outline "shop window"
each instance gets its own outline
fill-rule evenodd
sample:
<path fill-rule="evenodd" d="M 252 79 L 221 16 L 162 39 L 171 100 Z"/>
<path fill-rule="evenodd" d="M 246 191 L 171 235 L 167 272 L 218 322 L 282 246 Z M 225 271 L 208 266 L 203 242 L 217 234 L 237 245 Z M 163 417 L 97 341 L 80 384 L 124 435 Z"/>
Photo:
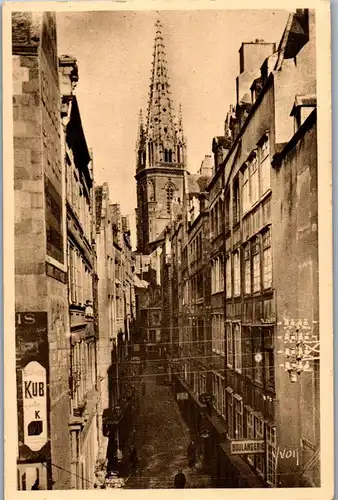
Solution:
<path fill-rule="evenodd" d="M 246 412 L 246 436 L 249 440 L 254 438 L 254 416 L 252 410 L 248 408 Z M 254 455 L 248 455 L 247 458 L 248 462 L 252 465 L 254 465 Z"/>
<path fill-rule="evenodd" d="M 267 426 L 266 432 L 267 454 L 267 481 L 271 486 L 276 487 L 277 478 L 276 475 L 276 465 L 277 467 L 276 460 L 277 456 L 276 443 L 276 427 L 271 426 Z"/>
<path fill-rule="evenodd" d="M 259 416 L 255 415 L 255 438 L 258 439 L 264 439 L 264 423 L 263 419 Z M 255 455 L 255 467 L 257 471 L 260 476 L 264 477 L 265 473 L 265 462 L 264 455 L 262 454 L 259 454 Z"/>

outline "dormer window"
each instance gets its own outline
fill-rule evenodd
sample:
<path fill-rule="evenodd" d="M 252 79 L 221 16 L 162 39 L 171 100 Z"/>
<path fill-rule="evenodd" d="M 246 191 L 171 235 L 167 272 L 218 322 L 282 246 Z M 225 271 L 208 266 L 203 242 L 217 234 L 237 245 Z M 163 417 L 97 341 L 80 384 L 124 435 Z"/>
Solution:
<path fill-rule="evenodd" d="M 296 96 L 294 105 L 290 115 L 294 117 L 294 132 L 296 132 L 303 124 L 312 112 L 316 107 L 316 96 L 312 95 L 308 95 L 304 96 Z"/>

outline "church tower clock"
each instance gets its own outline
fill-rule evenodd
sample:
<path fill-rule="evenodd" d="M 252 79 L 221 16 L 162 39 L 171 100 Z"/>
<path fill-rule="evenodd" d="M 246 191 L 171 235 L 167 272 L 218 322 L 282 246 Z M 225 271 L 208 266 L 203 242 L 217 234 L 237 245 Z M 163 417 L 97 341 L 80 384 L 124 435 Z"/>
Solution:
<path fill-rule="evenodd" d="M 158 20 L 155 25 L 156 29 L 147 115 L 145 122 L 140 111 L 138 137 L 136 149 L 137 153 L 136 179 L 137 185 L 137 249 L 139 253 L 148 254 L 156 247 L 156 241 L 172 218 L 173 202 L 180 203 L 183 198 L 183 181 L 186 164 L 186 141 L 183 133 L 182 116 L 182 110 L 180 106 L 177 120 L 175 120 L 168 76 L 167 64 L 161 24 Z"/>

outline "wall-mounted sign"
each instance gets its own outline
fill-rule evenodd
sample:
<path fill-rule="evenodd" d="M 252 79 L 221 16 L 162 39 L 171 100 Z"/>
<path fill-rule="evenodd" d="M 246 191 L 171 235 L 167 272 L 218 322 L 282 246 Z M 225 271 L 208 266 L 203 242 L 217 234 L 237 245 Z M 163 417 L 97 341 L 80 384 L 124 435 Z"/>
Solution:
<path fill-rule="evenodd" d="M 255 454 L 265 453 L 265 441 L 257 439 L 244 439 L 242 440 L 233 440 L 230 442 L 231 446 L 231 455 Z"/>
<path fill-rule="evenodd" d="M 28 446 L 32 451 L 38 451 L 47 443 L 47 391 L 46 370 L 39 362 L 33 361 L 25 366 L 22 370 L 23 413 L 24 427 L 24 444 Z"/>
<path fill-rule="evenodd" d="M 189 396 L 188 397 L 188 393 L 184 392 L 180 393 L 178 393 L 176 394 L 177 400 L 187 400 Z"/>

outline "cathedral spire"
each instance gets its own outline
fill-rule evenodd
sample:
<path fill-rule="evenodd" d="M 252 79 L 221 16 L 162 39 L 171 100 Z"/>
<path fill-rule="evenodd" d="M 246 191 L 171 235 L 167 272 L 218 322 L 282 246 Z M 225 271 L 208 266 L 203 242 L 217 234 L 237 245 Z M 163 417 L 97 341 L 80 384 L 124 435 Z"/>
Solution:
<path fill-rule="evenodd" d="M 154 45 L 151 78 L 148 105 L 148 111 L 146 129 L 147 140 L 152 142 L 149 151 L 149 163 L 163 162 L 174 162 L 173 153 L 176 149 L 176 143 L 175 145 L 177 131 L 174 122 L 167 62 L 163 34 L 163 27 L 160 21 L 157 21 L 155 25 L 156 31 Z"/>
<path fill-rule="evenodd" d="M 186 144 L 183 133 L 182 116 L 182 109 L 179 110 L 177 120 L 174 116 L 168 73 L 168 68 L 163 37 L 163 26 L 158 20 L 155 25 L 155 36 L 147 114 L 145 126 L 140 114 L 136 173 L 137 189 L 137 241 L 138 251 L 145 253 L 151 253 L 158 244 L 158 238 L 172 219 L 172 205 L 174 198 L 178 201 L 183 199 L 183 183 L 186 164 Z"/>

